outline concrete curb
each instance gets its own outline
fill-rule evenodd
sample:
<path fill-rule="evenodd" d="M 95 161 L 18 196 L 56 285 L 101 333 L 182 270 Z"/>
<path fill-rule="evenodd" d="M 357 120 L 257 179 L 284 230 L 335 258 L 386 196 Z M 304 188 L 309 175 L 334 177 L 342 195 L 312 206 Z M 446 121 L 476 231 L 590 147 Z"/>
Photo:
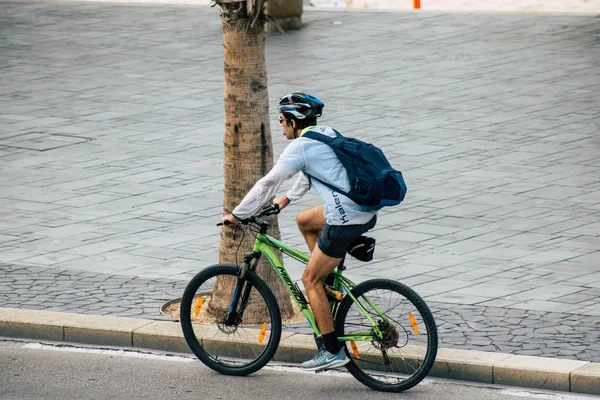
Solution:
<path fill-rule="evenodd" d="M 53 312 L 22 309 L 0 308 L 0 336 L 8 337 L 99 345 L 132 347 L 180 353 L 191 353 L 183 337 L 179 323 L 167 321 L 157 321 L 142 319 Z M 453 349 L 439 349 L 437 359 L 430 375 L 437 377 L 485 383 L 493 383 L 541 389 L 565 391 L 600 395 L 600 363 L 570 360 Z M 314 339 L 309 335 L 291 334 L 284 331 L 278 351 L 273 361 L 299 363 L 313 357 L 315 350 Z"/>

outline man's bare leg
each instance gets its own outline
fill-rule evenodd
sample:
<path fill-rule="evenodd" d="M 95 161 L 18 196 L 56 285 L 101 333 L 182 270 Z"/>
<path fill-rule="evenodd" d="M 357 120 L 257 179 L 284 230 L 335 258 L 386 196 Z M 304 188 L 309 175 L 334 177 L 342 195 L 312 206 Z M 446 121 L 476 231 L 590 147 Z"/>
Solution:
<path fill-rule="evenodd" d="M 319 235 L 326 223 L 326 219 L 324 215 L 324 205 L 319 205 L 303 211 L 298 214 L 296 220 L 298 226 L 301 232 L 304 237 L 311 252 L 311 256 L 303 274 L 302 279 L 310 305 L 320 330 L 324 335 L 333 331 L 333 319 L 327 298 L 323 288 L 323 284 L 330 273 L 334 270 L 341 260 L 340 258 L 333 258 L 326 255 L 318 248 L 317 243 Z"/>
<path fill-rule="evenodd" d="M 338 266 L 341 259 L 328 256 L 321 251 L 317 244 L 319 236 L 326 223 L 326 219 L 324 215 L 324 206 L 320 205 L 304 211 L 297 215 L 297 224 L 306 241 L 311 253 L 308 263 L 302 276 L 302 280 L 310 306 L 322 336 L 325 351 L 320 350 L 314 358 L 301 364 L 302 367 L 308 370 L 316 370 L 339 367 L 346 364 L 350 361 L 343 352 L 335 334 L 332 315 L 328 299 L 323 288 L 323 284 L 332 271 Z"/>
<path fill-rule="evenodd" d="M 315 246 L 302 278 L 310 305 L 316 320 L 316 322 L 322 334 L 323 344 L 324 348 L 320 348 L 314 358 L 302 363 L 301 367 L 307 370 L 319 370 L 331 368 L 336 368 L 345 365 L 350 361 L 338 340 L 334 330 L 333 319 L 329 304 L 323 288 L 323 283 L 326 278 L 339 263 L 342 258 L 335 258 L 325 255 L 318 246 Z"/>
<path fill-rule="evenodd" d="M 320 250 L 318 246 L 315 246 L 308 263 L 302 276 L 302 280 L 312 310 L 321 333 L 325 335 L 334 331 L 333 319 L 329 303 L 324 290 L 323 285 L 327 277 L 337 266 L 342 258 L 333 258 L 326 255 Z"/>
<path fill-rule="evenodd" d="M 324 205 L 319 205 L 303 211 L 298 214 L 296 220 L 298 227 L 304 238 L 311 252 L 314 250 L 320 233 L 326 223 L 326 219 L 324 215 Z"/>

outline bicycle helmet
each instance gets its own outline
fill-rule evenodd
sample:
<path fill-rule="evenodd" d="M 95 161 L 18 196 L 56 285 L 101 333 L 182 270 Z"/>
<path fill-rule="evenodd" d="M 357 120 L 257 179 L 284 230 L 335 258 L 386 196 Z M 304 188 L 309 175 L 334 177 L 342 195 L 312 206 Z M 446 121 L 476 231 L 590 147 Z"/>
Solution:
<path fill-rule="evenodd" d="M 316 118 L 321 116 L 324 105 L 318 98 L 308 94 L 300 92 L 292 92 L 280 98 L 278 107 L 279 113 L 287 113 L 292 115 L 299 120 Z"/>

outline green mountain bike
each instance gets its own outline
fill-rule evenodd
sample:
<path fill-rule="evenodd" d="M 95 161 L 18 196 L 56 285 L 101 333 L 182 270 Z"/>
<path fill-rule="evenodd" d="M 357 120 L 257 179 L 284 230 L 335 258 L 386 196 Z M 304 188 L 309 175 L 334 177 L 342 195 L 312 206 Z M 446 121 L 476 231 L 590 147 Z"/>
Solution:
<path fill-rule="evenodd" d="M 248 225 L 256 237 L 253 251 L 245 255 L 242 265 L 213 265 L 199 272 L 186 287 L 181 303 L 180 320 L 187 343 L 196 356 L 210 368 L 226 375 L 246 375 L 257 371 L 273 359 L 281 338 L 282 324 L 279 307 L 272 291 L 254 271 L 261 254 L 268 259 L 312 328 L 318 344 L 322 337 L 308 303 L 297 284 L 293 282 L 277 254 L 276 249 L 307 264 L 309 256 L 266 234 L 269 226 L 261 217 L 278 213 L 276 206 L 270 206 L 240 223 Z M 332 295 L 330 299 L 338 340 L 344 343 L 346 352 L 351 361 L 345 366 L 349 372 L 362 383 L 376 390 L 398 392 L 411 388 L 425 378 L 434 363 L 438 345 L 437 330 L 433 315 L 421 297 L 405 285 L 389 279 L 371 279 L 356 285 L 342 274 L 344 269 L 343 262 L 331 273 L 331 286 L 325 290 Z M 213 297 L 212 292 L 219 292 L 219 296 Z"/>

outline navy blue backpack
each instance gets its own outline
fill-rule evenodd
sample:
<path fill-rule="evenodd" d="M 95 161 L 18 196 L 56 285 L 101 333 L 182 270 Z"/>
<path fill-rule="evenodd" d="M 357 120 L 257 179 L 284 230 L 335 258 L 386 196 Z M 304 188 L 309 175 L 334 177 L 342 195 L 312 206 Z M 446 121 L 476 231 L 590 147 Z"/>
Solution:
<path fill-rule="evenodd" d="M 398 205 L 404 199 L 407 189 L 401 172 L 393 168 L 381 150 L 373 145 L 354 138 L 346 138 L 334 129 L 336 136 L 333 138 L 315 131 L 307 131 L 301 136 L 303 137 L 319 141 L 328 145 L 332 148 L 347 171 L 350 185 L 350 191 L 346 192 L 316 178 L 312 177 L 331 189 L 343 194 L 351 199 L 356 203 L 376 210 L 386 206 Z"/>

